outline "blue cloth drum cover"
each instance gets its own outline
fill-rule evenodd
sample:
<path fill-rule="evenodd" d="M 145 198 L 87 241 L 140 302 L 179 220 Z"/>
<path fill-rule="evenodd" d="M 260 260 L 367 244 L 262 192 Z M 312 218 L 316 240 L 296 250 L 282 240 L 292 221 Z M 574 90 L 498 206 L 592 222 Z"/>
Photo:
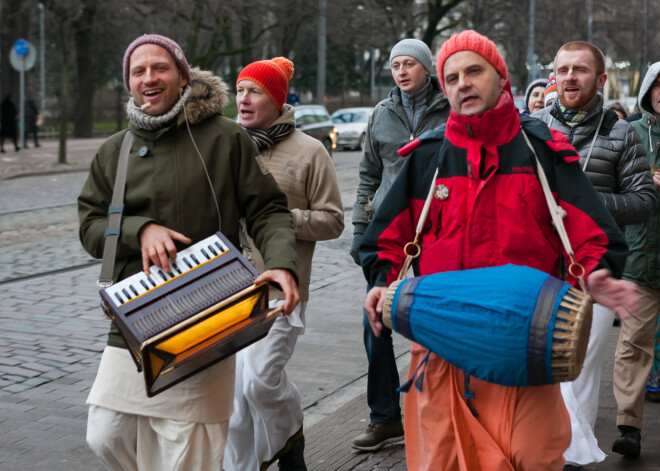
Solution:
<path fill-rule="evenodd" d="M 418 343 L 469 374 L 482 380 L 508 386 L 535 386 L 573 380 L 579 375 L 584 359 L 591 325 L 592 305 L 588 295 L 560 280 L 539 270 L 522 266 L 507 265 L 501 266 L 439 273 L 396 281 L 389 288 L 386 297 L 383 316 L 383 323 L 405 337 Z"/>

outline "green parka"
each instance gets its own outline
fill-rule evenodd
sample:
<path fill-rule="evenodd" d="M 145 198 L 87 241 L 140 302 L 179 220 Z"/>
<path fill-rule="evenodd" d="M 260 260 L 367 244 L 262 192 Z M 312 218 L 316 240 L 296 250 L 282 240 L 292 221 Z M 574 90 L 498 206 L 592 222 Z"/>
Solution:
<path fill-rule="evenodd" d="M 197 242 L 221 229 L 234 245 L 239 246 L 239 219 L 244 216 L 248 230 L 264 257 L 266 269 L 278 268 L 289 269 L 297 279 L 297 260 L 292 219 L 285 196 L 262 163 L 256 146 L 240 125 L 220 114 L 227 101 L 227 87 L 219 78 L 194 68 L 191 81 L 192 93 L 185 106 L 192 136 L 188 133 L 183 111 L 175 122 L 157 131 L 148 131 L 129 126 L 135 137 L 130 154 L 127 174 L 123 216 L 113 277 L 116 282 L 142 270 L 142 262 L 138 233 L 147 222 L 154 222 L 181 233 Z M 89 176 L 78 199 L 81 241 L 85 249 L 96 258 L 102 258 L 108 207 L 111 201 L 120 146 L 126 130 L 112 136 L 102 144 L 92 162 Z M 108 345 L 126 347 L 114 326 L 109 337 Z M 198 148 L 208 172 L 208 178 L 194 145 Z M 213 199 L 215 194 L 220 211 L 220 223 Z M 208 179 L 212 182 L 212 193 Z"/>
<path fill-rule="evenodd" d="M 626 226 L 625 233 L 630 252 L 624 272 L 624 277 L 638 284 L 656 288 L 660 288 L 660 197 L 655 202 L 654 212 L 650 219 L 645 223 Z M 638 104 L 643 113 L 642 118 L 631 123 L 632 126 L 639 135 L 645 148 L 652 172 L 660 168 L 660 158 L 658 154 L 660 150 L 660 123 L 654 113 L 650 100 L 650 87 L 660 73 L 660 62 L 656 62 L 649 69 L 643 81 L 638 98 Z"/>

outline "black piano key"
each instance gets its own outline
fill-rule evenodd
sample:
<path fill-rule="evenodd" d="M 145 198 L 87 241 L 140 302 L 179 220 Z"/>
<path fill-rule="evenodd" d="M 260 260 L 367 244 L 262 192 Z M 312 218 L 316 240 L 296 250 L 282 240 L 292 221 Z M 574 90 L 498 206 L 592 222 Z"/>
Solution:
<path fill-rule="evenodd" d="M 194 254 L 191 254 L 190 257 L 193 261 L 196 264 L 194 265 L 199 265 L 200 263 L 197 258 L 196 258 Z"/>
<path fill-rule="evenodd" d="M 122 303 L 123 305 L 124 301 L 122 297 L 121 297 L 119 293 L 115 293 L 115 296 L 121 305 Z"/>
<path fill-rule="evenodd" d="M 208 245 L 208 248 L 211 253 L 215 256 L 218 256 L 218 251 L 217 253 L 215 249 L 214 249 L 212 245 Z"/>
<path fill-rule="evenodd" d="M 139 296 L 137 295 L 139 294 L 133 285 L 129 285 L 130 290 L 132 291 L 135 296 Z"/>
<path fill-rule="evenodd" d="M 167 281 L 168 279 L 166 275 L 162 270 L 158 270 L 157 272 L 164 281 Z"/>
<path fill-rule="evenodd" d="M 181 270 L 178 267 L 174 261 L 171 265 L 172 268 L 174 272 L 180 275 L 181 274 L 182 274 Z"/>
<path fill-rule="evenodd" d="M 143 280 L 140 280 L 141 285 L 147 290 L 147 291 L 151 289 L 146 281 L 142 279 Z"/>
<path fill-rule="evenodd" d="M 154 288 L 158 285 L 157 284 L 151 276 L 150 275 L 146 277 Z"/>
<path fill-rule="evenodd" d="M 219 253 L 223 253 L 223 249 L 219 242 L 217 241 L 215 241 L 214 244 L 218 249 L 219 251 Z"/>
<path fill-rule="evenodd" d="M 184 256 L 183 260 L 185 264 L 190 268 L 188 269 L 192 269 L 193 267 L 193 266 Z"/>
<path fill-rule="evenodd" d="M 122 288 L 122 292 L 126 297 L 128 300 L 132 299 L 132 297 L 125 288 Z"/>
<path fill-rule="evenodd" d="M 208 252 L 204 251 L 206 250 L 202 248 L 200 251 L 202 255 L 208 259 L 206 260 L 210 260 L 211 258 L 208 254 Z"/>

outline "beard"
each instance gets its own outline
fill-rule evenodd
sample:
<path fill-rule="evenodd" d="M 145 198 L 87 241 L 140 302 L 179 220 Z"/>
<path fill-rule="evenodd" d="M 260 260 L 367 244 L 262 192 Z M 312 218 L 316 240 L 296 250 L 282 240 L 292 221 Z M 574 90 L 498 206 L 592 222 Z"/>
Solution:
<path fill-rule="evenodd" d="M 595 81 L 591 84 L 581 89 L 579 95 L 573 99 L 568 99 L 564 93 L 565 83 L 561 90 L 558 89 L 558 97 L 561 104 L 568 109 L 574 111 L 585 109 L 594 99 L 598 90 Z"/>

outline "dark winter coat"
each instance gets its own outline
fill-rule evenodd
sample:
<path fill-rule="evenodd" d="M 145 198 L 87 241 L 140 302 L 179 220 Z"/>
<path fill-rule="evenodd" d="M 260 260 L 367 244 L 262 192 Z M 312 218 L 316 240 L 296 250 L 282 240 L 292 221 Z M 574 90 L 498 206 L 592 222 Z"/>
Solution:
<path fill-rule="evenodd" d="M 192 140 L 181 113 L 179 120 L 157 131 L 148 131 L 131 127 L 135 137 L 129 157 L 123 215 L 113 279 L 118 281 L 140 271 L 142 267 L 139 232 L 146 223 L 154 222 L 186 235 L 195 243 L 215 233 L 220 228 L 235 246 L 239 246 L 239 218 L 245 217 L 248 230 L 264 257 L 266 269 L 277 268 L 289 269 L 297 278 L 295 235 L 286 198 L 271 175 L 267 171 L 252 140 L 240 125 L 220 114 L 227 101 L 227 87 L 218 77 L 193 69 L 191 83 L 192 93 L 186 105 Z M 126 131 L 121 131 L 103 143 L 92 162 L 89 176 L 78 199 L 78 209 L 80 221 L 80 238 L 85 249 L 96 258 L 102 258 L 108 207 L 111 201 L 120 147 Z M 193 139 L 203 159 L 217 197 L 221 218 L 219 223 L 213 198 L 202 163 L 193 144 Z M 113 329 L 108 343 L 114 346 L 125 346 L 121 337 Z"/>
<path fill-rule="evenodd" d="M 558 277 L 563 247 L 553 226 L 542 188 L 536 173 L 535 160 L 520 131 L 521 124 L 531 139 L 558 203 L 567 213 L 564 222 L 578 262 L 585 267 L 587 274 L 598 268 L 609 268 L 615 277 L 621 276 L 627 250 L 623 236 L 578 165 L 579 156 L 562 134 L 548 129 L 541 121 L 527 117 L 519 118 L 511 97 L 504 105 L 476 116 L 451 114 L 446 127 L 426 133 L 420 138 L 421 144 L 408 159 L 365 234 L 360 249 L 360 258 L 366 278 L 371 285 L 386 286 L 395 280 L 404 258 L 403 245 L 412 240 L 436 168 L 440 171 L 433 185 L 447 190 L 432 198 L 429 214 L 421 238 L 422 249 L 417 268 L 420 275 L 440 272 L 511 264 L 530 266 Z"/>
<path fill-rule="evenodd" d="M 584 167 L 602 112 L 603 119 L 589 160 L 584 170 L 589 180 L 597 190 L 603 202 L 620 226 L 645 222 L 653 213 L 656 196 L 644 149 L 637 134 L 625 120 L 619 120 L 617 114 L 602 107 L 602 96 L 596 95 L 596 102 L 585 117 L 576 126 L 568 126 L 561 111 L 559 100 L 532 115 L 548 124 L 550 128 L 561 131 L 580 154 L 580 166 Z"/>
<path fill-rule="evenodd" d="M 660 197 L 656 202 L 653 215 L 649 220 L 641 224 L 630 225 L 626 227 L 625 235 L 631 252 L 627 260 L 624 277 L 638 284 L 649 286 L 653 288 L 660 288 Z M 656 62 L 649 69 L 643 81 L 638 98 L 639 107 L 644 111 L 640 119 L 631 123 L 632 126 L 639 135 L 644 146 L 652 170 L 660 170 L 660 123 L 650 102 L 650 87 L 660 73 L 660 62 Z"/>

